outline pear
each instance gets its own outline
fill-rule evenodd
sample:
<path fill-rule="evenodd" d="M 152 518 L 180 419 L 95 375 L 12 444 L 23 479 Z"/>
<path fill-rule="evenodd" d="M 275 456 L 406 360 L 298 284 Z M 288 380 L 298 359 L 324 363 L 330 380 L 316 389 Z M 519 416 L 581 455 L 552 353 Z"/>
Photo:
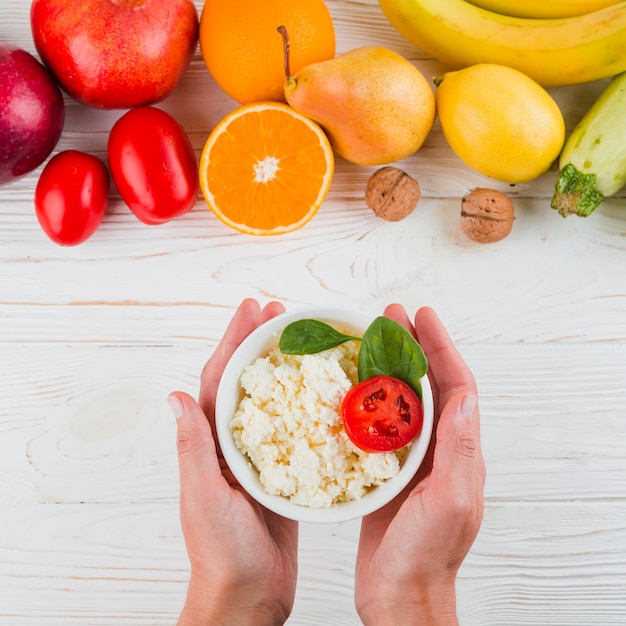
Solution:
<path fill-rule="evenodd" d="M 337 154 L 351 162 L 362 165 L 381 165 L 402 159 L 414 153 L 422 146 L 435 121 L 435 103 L 434 90 L 419 70 L 401 55 L 382 47 L 370 46 L 354 49 L 334 58 L 306 66 L 293 75 L 289 75 L 288 53 L 289 47 L 288 39 L 283 31 L 285 42 L 285 68 L 287 75 L 284 87 L 285 98 L 293 109 L 317 122 L 324 130 Z"/>

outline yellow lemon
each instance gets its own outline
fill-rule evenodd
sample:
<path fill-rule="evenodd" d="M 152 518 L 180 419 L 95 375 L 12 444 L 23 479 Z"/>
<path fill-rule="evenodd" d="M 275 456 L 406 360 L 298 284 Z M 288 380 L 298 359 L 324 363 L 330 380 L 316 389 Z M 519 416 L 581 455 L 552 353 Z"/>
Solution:
<path fill-rule="evenodd" d="M 563 116 L 557 103 L 544 88 L 523 73 L 509 67 L 495 64 L 479 64 L 447 73 L 437 80 L 436 102 L 438 115 L 444 136 L 457 156 L 473 169 L 485 176 L 508 183 L 520 183 L 532 180 L 548 170 L 559 154 L 564 144 L 565 128 Z"/>

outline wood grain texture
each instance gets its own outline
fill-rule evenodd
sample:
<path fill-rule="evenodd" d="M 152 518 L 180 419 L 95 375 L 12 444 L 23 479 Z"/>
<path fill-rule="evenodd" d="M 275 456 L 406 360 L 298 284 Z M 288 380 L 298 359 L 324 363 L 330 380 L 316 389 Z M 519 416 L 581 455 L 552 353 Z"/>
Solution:
<path fill-rule="evenodd" d="M 75 248 L 62 248 L 45 239 L 34 216 L 32 196 L 40 169 L 0 191 L 0 625 L 5 626 L 154 626 L 174 623 L 184 598 L 189 569 L 178 519 L 178 482 L 174 422 L 164 399 L 174 388 L 196 394 L 200 369 L 218 342 L 238 303 L 245 297 L 282 301 L 289 309 L 312 303 L 356 307 L 378 315 L 390 301 L 402 303 L 411 314 L 422 304 L 435 307 L 476 377 L 480 393 L 482 444 L 488 468 L 485 518 L 480 534 L 459 574 L 459 617 L 464 626 L 626 625 L 626 240 L 626 190 L 607 200 L 589 219 L 562 218 L 548 206 L 556 178 L 553 170 L 529 184 L 510 186 L 489 181 L 467 168 L 449 149 L 437 122 L 423 149 L 398 164 L 421 182 L 422 201 L 407 219 L 394 224 L 377 219 L 364 203 L 365 185 L 374 168 L 353 166 L 338 158 L 330 194 L 317 216 L 303 229 L 281 237 L 260 239 L 232 232 L 215 219 L 200 197 L 191 213 L 157 228 L 136 221 L 114 190 L 106 220 L 91 240 Z M 353 573 L 359 523 L 301 527 L 299 582 L 291 626 L 352 626 L 359 623 L 353 607 Z M 338 53 L 363 45 L 383 45 L 405 55 L 429 78 L 448 69 L 407 42 L 387 23 L 375 0 L 326 0 L 336 26 Z M 198 51 L 177 90 L 160 106 L 181 120 L 198 155 L 211 129 L 235 104 L 212 82 Z M 486 247 L 466 241 L 459 228 L 460 198 L 475 186 L 492 186 L 513 196 L 517 217 L 510 237 Z M 66 98 L 67 122 L 57 150 L 76 148 L 105 157 L 108 132 L 122 111 L 93 111 Z M 29 27 L 29 0 L 4 0 L 0 9 L 0 38 L 34 51 Z M 606 83 L 551 89 L 571 130 Z"/>

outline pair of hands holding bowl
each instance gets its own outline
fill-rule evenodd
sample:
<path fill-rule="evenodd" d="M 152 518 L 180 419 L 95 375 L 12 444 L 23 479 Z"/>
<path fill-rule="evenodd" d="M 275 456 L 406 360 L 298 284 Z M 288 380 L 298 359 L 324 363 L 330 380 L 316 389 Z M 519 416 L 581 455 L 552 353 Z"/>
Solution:
<path fill-rule="evenodd" d="M 355 606 L 364 624 L 428 624 L 432 626 L 457 624 L 455 583 L 457 572 L 477 535 L 482 519 L 485 469 L 480 447 L 479 418 L 475 380 L 432 308 L 418 309 L 413 324 L 401 305 L 389 305 L 383 313 L 414 333 L 429 360 L 429 375 L 435 407 L 435 434 L 421 467 L 407 487 L 389 503 L 362 519 L 355 573 Z M 230 357 L 245 338 L 261 325 L 285 311 L 282 305 L 273 301 L 262 309 L 256 301 L 248 298 L 239 306 L 223 338 L 202 371 L 198 404 L 190 395 L 177 391 L 168 398 L 177 420 L 177 445 L 179 458 L 181 523 L 191 567 L 191 575 L 186 600 L 177 626 L 226 625 L 282 625 L 291 613 L 295 596 L 297 576 L 298 523 L 270 511 L 248 495 L 231 474 L 216 440 L 215 408 L 218 385 Z"/>

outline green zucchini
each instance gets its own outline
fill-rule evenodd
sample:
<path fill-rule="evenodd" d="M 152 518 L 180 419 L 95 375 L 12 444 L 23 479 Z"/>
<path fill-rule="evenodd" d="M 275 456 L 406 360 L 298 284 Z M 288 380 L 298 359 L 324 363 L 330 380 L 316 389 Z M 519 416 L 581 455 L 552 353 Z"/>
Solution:
<path fill-rule="evenodd" d="M 626 184 L 626 71 L 614 77 L 606 88 L 583 117 L 566 141 L 559 160 L 560 171 L 557 177 L 555 191 L 551 203 L 552 208 L 558 210 L 563 217 L 573 214 L 583 217 L 589 216 L 605 198 L 614 194 Z"/>

